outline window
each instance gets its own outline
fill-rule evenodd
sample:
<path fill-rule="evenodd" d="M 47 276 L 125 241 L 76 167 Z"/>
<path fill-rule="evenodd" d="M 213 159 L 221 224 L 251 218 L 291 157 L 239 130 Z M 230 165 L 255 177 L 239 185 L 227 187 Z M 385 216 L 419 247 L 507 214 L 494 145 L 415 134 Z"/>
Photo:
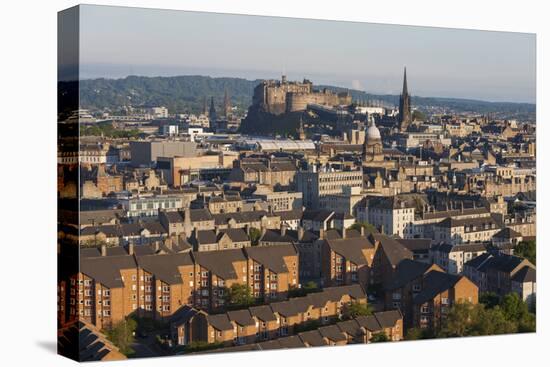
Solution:
<path fill-rule="evenodd" d="M 413 287 L 413 292 L 420 292 L 421 290 L 421 286 L 418 284 L 414 284 Z"/>
<path fill-rule="evenodd" d="M 442 297 L 441 299 L 441 303 L 444 305 L 448 305 L 449 303 L 449 299 L 445 297 Z"/>
<path fill-rule="evenodd" d="M 104 298 L 105 297 L 109 297 L 110 295 L 110 290 L 107 289 L 103 291 Z"/>

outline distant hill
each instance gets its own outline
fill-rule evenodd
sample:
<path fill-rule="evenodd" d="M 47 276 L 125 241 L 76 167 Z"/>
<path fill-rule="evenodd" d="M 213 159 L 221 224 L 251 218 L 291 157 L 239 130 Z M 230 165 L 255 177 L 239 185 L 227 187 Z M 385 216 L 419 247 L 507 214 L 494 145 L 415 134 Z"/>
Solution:
<path fill-rule="evenodd" d="M 106 108 L 113 109 L 126 105 L 139 106 L 166 106 L 170 112 L 201 112 L 203 104 L 203 98 L 207 98 L 208 105 L 210 101 L 210 97 L 214 97 L 217 109 L 222 106 L 224 94 L 226 89 L 230 95 L 232 103 L 246 110 L 251 102 L 254 87 L 258 84 L 258 80 L 252 81 L 240 78 L 213 78 L 205 76 L 146 77 L 136 76 L 129 76 L 121 79 L 91 79 L 81 81 L 80 89 L 81 107 L 100 109 Z"/>
<path fill-rule="evenodd" d="M 189 112 L 198 113 L 202 108 L 203 98 L 214 96 L 216 108 L 221 108 L 223 101 L 223 96 L 226 88 L 231 97 L 232 103 L 245 111 L 251 104 L 253 89 L 261 80 L 250 80 L 229 77 L 215 78 L 204 76 L 190 75 L 192 76 L 154 77 L 130 76 L 120 79 L 91 79 L 81 81 L 80 89 L 81 104 L 82 108 L 101 109 L 105 108 L 114 109 L 124 105 L 141 106 L 166 106 L 170 112 Z M 476 100 L 454 98 L 422 97 L 412 96 L 412 104 L 421 108 L 426 107 L 446 108 L 461 112 L 494 113 L 512 118 L 535 120 L 535 104 L 521 103 L 489 102 Z M 359 101 L 368 101 L 377 100 L 394 107 L 398 103 L 398 95 L 379 95 L 356 90 L 349 90 L 354 100 Z M 321 85 L 316 87 L 321 88 L 326 87 L 336 91 L 343 91 L 348 89 L 338 87 Z M 68 84 L 60 84 L 60 89 L 68 88 Z"/>

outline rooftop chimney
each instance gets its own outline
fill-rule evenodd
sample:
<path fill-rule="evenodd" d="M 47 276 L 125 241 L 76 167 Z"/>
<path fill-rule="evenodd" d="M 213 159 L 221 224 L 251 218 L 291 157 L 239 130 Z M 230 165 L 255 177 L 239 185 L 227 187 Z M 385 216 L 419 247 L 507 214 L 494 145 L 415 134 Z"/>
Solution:
<path fill-rule="evenodd" d="M 283 223 L 281 226 L 280 230 L 281 236 L 285 236 L 286 234 L 286 229 L 287 231 L 286 224 Z"/>
<path fill-rule="evenodd" d="M 347 238 L 347 229 L 345 227 L 345 226 L 343 227 L 341 233 L 342 231 L 342 237 L 343 239 Z"/>
<path fill-rule="evenodd" d="M 365 235 L 365 226 L 361 225 L 363 226 L 360 226 L 360 233 L 363 238 Z"/>
<path fill-rule="evenodd" d="M 132 243 L 131 242 L 128 246 L 128 254 L 130 255 L 134 255 L 134 244 Z"/>
<path fill-rule="evenodd" d="M 298 240 L 300 240 L 301 241 L 304 237 L 305 232 L 303 227 L 301 226 L 302 225 L 298 226 L 297 235 L 298 233 Z"/>
<path fill-rule="evenodd" d="M 101 256 L 107 256 L 107 249 L 106 245 L 101 245 Z"/>
<path fill-rule="evenodd" d="M 319 231 L 319 239 L 324 240 L 325 238 L 325 231 L 322 227 Z"/>

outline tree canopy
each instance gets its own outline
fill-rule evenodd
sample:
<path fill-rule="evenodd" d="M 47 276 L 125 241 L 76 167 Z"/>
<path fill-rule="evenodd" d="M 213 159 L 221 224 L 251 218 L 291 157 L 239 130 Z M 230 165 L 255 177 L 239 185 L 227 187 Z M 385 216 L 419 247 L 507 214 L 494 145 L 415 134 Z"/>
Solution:
<path fill-rule="evenodd" d="M 389 341 L 389 339 L 387 335 L 383 332 L 379 332 L 372 335 L 371 339 L 370 337 L 370 342 L 373 343 L 381 342 L 385 342 Z"/>
<path fill-rule="evenodd" d="M 536 322 L 535 315 L 529 312 L 527 304 L 515 293 L 509 293 L 503 297 L 499 303 L 494 306 L 494 299 L 491 294 L 484 297 L 486 303 L 474 304 L 468 302 L 456 303 L 450 310 L 437 335 L 439 337 L 456 337 L 480 335 L 493 335 L 524 332 L 534 332 L 536 329 Z"/>
<path fill-rule="evenodd" d="M 344 317 L 348 319 L 355 318 L 359 316 L 367 316 L 372 315 L 373 311 L 373 307 L 369 304 L 356 302 L 352 302 L 352 303 L 346 306 L 344 310 Z"/>
<path fill-rule="evenodd" d="M 250 289 L 248 285 L 244 284 L 233 284 L 230 288 L 226 288 L 224 295 L 226 305 L 230 308 L 240 308 L 249 306 L 254 304 L 255 300 Z"/>
<path fill-rule="evenodd" d="M 137 328 L 137 322 L 133 318 L 129 317 L 123 320 L 122 320 L 110 327 L 103 331 L 108 339 L 120 349 L 120 352 L 127 356 L 134 353 L 133 349 L 131 348 L 131 344 L 134 343 L 134 334 Z"/>
<path fill-rule="evenodd" d="M 514 251 L 514 255 L 519 256 L 525 258 L 531 262 L 532 264 L 536 265 L 536 241 L 523 241 L 521 242 L 515 246 Z"/>

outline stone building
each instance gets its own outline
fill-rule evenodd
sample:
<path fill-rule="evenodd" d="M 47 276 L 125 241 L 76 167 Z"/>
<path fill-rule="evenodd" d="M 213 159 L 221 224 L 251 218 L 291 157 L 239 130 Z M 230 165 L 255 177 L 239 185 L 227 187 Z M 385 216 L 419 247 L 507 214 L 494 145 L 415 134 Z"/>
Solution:
<path fill-rule="evenodd" d="M 305 110 L 308 104 L 315 104 L 331 106 L 343 105 L 347 105 L 351 104 L 351 95 L 348 93 L 335 93 L 326 89 L 319 91 L 314 89 L 311 81 L 305 79 L 301 82 L 292 81 L 288 81 L 284 74 L 280 80 L 264 80 L 255 87 L 253 97 L 253 105 L 260 107 L 263 111 L 277 115 L 289 112 L 301 111 Z"/>

